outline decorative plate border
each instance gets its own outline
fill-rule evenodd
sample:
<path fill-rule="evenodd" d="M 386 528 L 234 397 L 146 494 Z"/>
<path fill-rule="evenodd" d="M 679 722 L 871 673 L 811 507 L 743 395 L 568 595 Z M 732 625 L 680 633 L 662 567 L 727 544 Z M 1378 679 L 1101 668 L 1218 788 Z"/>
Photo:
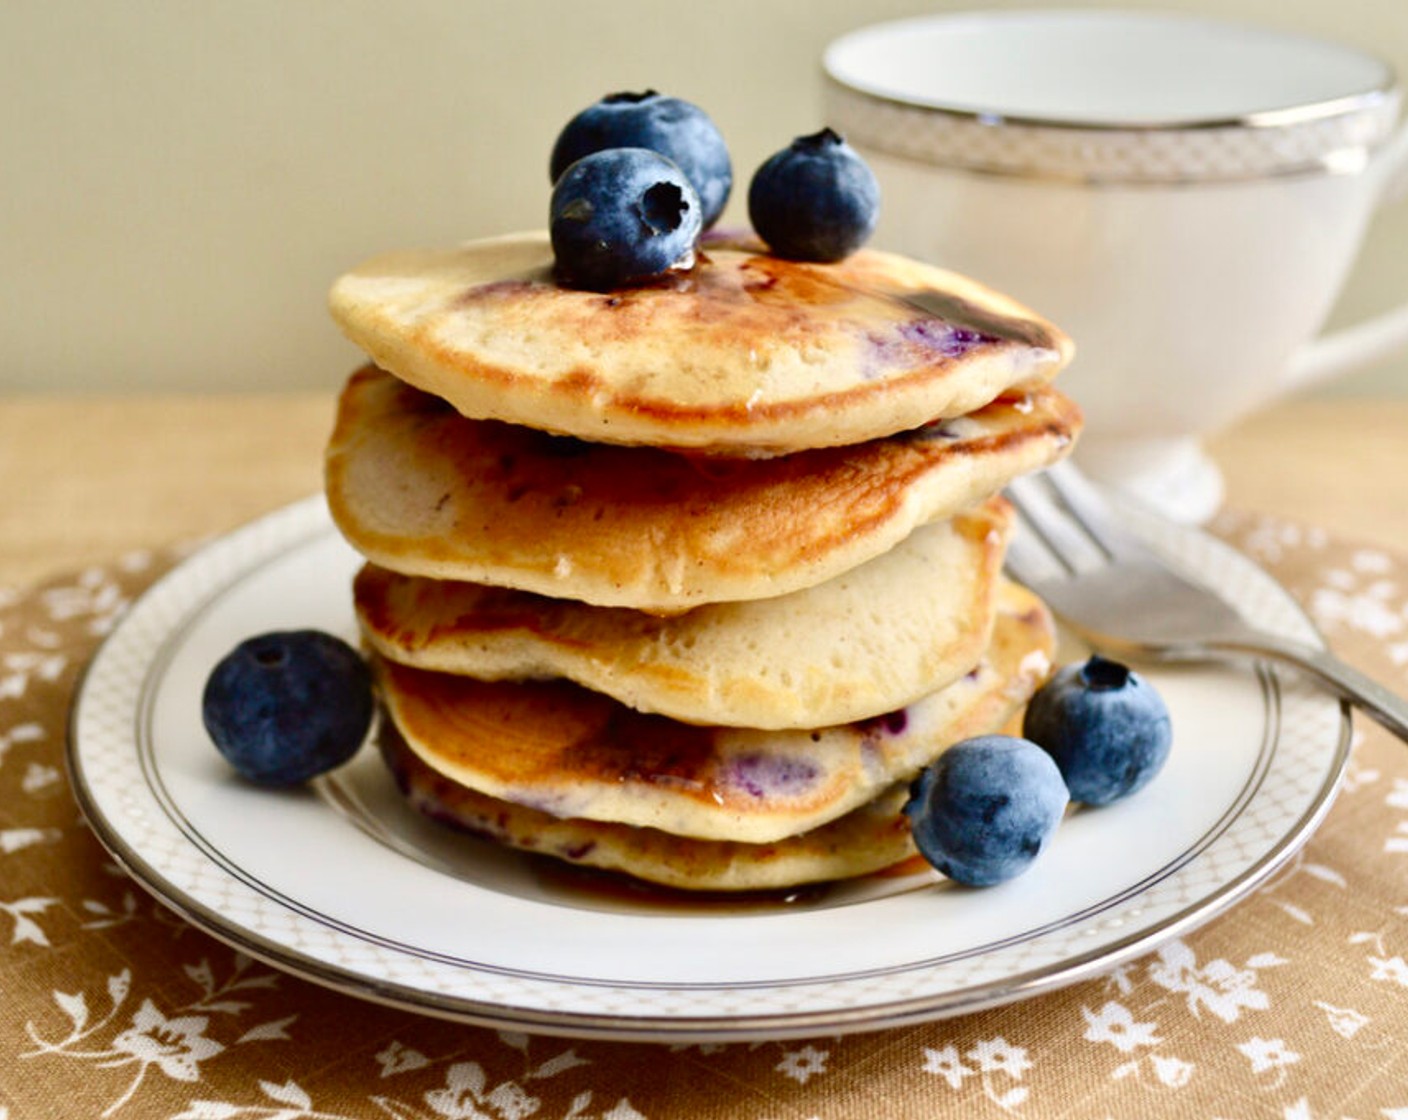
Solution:
<path fill-rule="evenodd" d="M 1263 882 L 1307 839 L 1332 802 L 1349 750 L 1348 710 L 1294 677 L 1265 665 L 1257 669 L 1267 707 L 1267 731 L 1254 778 L 1217 828 L 1155 876 L 1085 910 L 1011 940 L 950 954 L 841 973 L 744 982 L 674 984 L 507 969 L 435 953 L 336 921 L 242 874 L 219 851 L 198 842 L 163 789 L 157 746 L 150 735 L 150 711 L 157 688 L 179 650 L 182 631 L 240 581 L 300 548 L 313 546 L 334 533 L 321 498 L 313 498 L 270 515 L 208 546 L 165 577 L 135 604 L 102 646 L 75 692 L 67 759 L 77 798 L 100 840 L 142 885 L 197 926 L 269 963 L 336 989 L 373 1000 L 467 1022 L 586 1037 L 689 1040 L 779 1038 L 877 1028 L 951 1015 L 1026 997 L 1101 973 L 1211 918 Z M 1318 642 L 1314 628 L 1285 591 L 1246 559 L 1209 536 L 1133 514 L 1145 535 L 1193 572 L 1211 573 L 1254 619 L 1281 631 Z M 900 905 L 893 896 L 861 904 L 884 909 Z"/>

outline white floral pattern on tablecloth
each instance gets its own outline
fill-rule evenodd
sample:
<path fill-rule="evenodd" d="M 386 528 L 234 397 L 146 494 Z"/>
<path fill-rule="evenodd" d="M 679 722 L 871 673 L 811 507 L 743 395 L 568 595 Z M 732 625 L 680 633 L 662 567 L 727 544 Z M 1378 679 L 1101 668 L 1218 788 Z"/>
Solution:
<path fill-rule="evenodd" d="M 1303 852 L 1232 913 L 1102 977 L 1019 1005 L 915 1027 L 848 1037 L 722 1045 L 665 1045 L 576 1042 L 458 1025 L 345 997 L 268 969 L 196 930 L 146 895 L 109 859 L 87 829 L 68 791 L 62 760 L 67 704 L 84 661 L 133 596 L 168 559 L 139 554 L 25 591 L 0 592 L 0 1120 L 80 1116 L 176 1120 L 657 1120 L 662 1117 L 846 1120 L 854 1116 L 1095 1117 L 1163 1114 L 1303 1120 L 1408 1120 L 1408 750 L 1360 720 L 1352 765 L 1328 821 Z M 1400 691 L 1408 692 L 1408 561 L 1383 550 L 1350 546 L 1290 522 L 1225 513 L 1214 527 L 1289 586 L 1339 652 Z"/>

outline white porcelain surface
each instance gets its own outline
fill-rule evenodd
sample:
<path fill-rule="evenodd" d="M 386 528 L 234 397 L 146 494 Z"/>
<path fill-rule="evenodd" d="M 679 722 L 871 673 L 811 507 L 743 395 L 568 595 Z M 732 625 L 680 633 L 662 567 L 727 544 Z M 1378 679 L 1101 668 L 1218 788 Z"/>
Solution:
<path fill-rule="evenodd" d="M 200 726 L 198 693 L 214 661 L 246 635 L 275 627 L 313 626 L 353 635 L 348 583 L 358 561 L 337 536 L 319 499 L 282 511 L 210 546 L 139 600 L 98 654 L 76 699 L 69 756 L 76 790 L 97 835 L 146 887 L 201 927 L 280 967 L 367 998 L 475 1022 L 568 1034 L 622 1038 L 723 1039 L 834 1033 L 933 1018 L 1031 995 L 1103 971 L 1204 920 L 1236 901 L 1292 854 L 1327 810 L 1348 750 L 1348 719 L 1338 703 L 1274 668 L 1160 670 L 1152 675 L 1171 706 L 1176 736 L 1169 765 L 1152 785 L 1120 806 L 1071 814 L 1038 866 L 1018 880 L 986 891 L 961 890 L 923 872 L 803 894 L 796 902 L 657 904 L 638 896 L 586 889 L 524 857 L 450 833 L 405 809 L 371 749 L 306 791 L 279 793 L 246 787 L 224 767 Z M 1253 619 L 1314 641 L 1314 630 L 1284 591 L 1245 559 L 1200 533 L 1137 517 L 1154 538 L 1196 571 L 1237 595 Z"/>
<path fill-rule="evenodd" d="M 976 277 L 1022 300 L 1072 334 L 1078 353 L 1060 383 L 1084 408 L 1088 424 L 1076 457 L 1098 480 L 1150 500 L 1168 517 L 1199 522 L 1214 512 L 1222 490 L 1206 460 L 1196 470 L 1205 482 L 1190 487 L 1188 465 L 1199 440 L 1295 388 L 1381 356 L 1408 343 L 1408 312 L 1391 313 L 1354 331 L 1317 339 L 1362 243 L 1369 220 L 1408 158 L 1408 141 L 1396 125 L 1401 96 L 1386 65 L 1371 56 L 1330 44 L 1191 17 L 1059 11 L 1040 13 L 978 13 L 879 26 L 838 42 L 828 52 L 827 117 L 871 163 L 883 187 L 877 243 Z M 1137 460 L 1144 465 L 1138 485 L 1114 466 Z M 1162 455 L 1167 464 L 1163 485 L 1153 461 Z"/>
<path fill-rule="evenodd" d="M 1137 126 L 1229 120 L 1314 106 L 1324 112 L 1332 101 L 1387 90 L 1393 83 L 1392 71 L 1383 61 L 1338 44 L 1250 25 L 1163 13 L 1050 10 L 966 13 L 936 18 L 922 17 L 864 28 L 839 40 L 827 50 L 826 69 L 843 84 L 883 98 L 931 107 L 1039 121 Z"/>

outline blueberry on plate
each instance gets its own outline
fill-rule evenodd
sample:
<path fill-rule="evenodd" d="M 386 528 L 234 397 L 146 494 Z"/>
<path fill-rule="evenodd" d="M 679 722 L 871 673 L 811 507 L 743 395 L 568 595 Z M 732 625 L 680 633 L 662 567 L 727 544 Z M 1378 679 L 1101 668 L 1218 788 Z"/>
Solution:
<path fill-rule="evenodd" d="M 645 148 L 615 148 L 593 153 L 573 163 L 556 182 L 550 201 L 550 234 L 558 280 L 568 285 L 597 290 L 608 290 L 692 265 L 701 225 L 700 199 L 681 170 L 666 157 Z"/>
<path fill-rule="evenodd" d="M 202 721 L 219 751 L 240 775 L 263 786 L 287 786 L 301 783 L 350 759 L 360 747 L 370 726 L 374 703 L 369 669 L 355 649 L 337 637 L 315 630 L 269 632 L 243 641 L 218 662 L 208 678 L 202 696 Z"/>
<path fill-rule="evenodd" d="M 732 165 L 724 139 L 709 116 L 692 103 L 649 90 L 640 93 L 622 92 L 607 95 L 572 118 L 559 134 L 550 157 L 550 179 L 555 184 L 568 166 L 591 153 L 611 148 L 634 147 L 651 149 L 667 157 L 685 173 L 700 199 L 703 229 L 713 225 L 722 212 L 732 189 Z"/>
<path fill-rule="evenodd" d="M 1068 802 L 1067 790 L 1055 763 L 1040 747 L 1023 739 L 1004 735 L 983 735 L 951 746 L 914 781 L 905 809 L 916 848 L 939 872 L 967 886 L 990 886 L 1010 879 L 1025 871 L 1046 846 L 1058 827 Z"/>
<path fill-rule="evenodd" d="M 1170 714 L 1161 696 L 1142 676 L 1120 663 L 1093 655 L 1086 662 L 1064 666 L 1033 697 L 1024 716 L 1023 734 L 1048 752 L 1061 770 L 1073 801 L 1102 806 L 1130 795 L 1148 783 L 1164 765 L 1169 753 L 1172 736 Z"/>
<path fill-rule="evenodd" d="M 840 260 L 861 246 L 873 234 L 879 210 L 879 185 L 869 167 L 839 134 L 828 128 L 815 134 L 799 137 L 788 147 L 770 157 L 756 171 L 749 187 L 748 206 L 752 226 L 776 256 L 797 260 L 827 262 Z"/>

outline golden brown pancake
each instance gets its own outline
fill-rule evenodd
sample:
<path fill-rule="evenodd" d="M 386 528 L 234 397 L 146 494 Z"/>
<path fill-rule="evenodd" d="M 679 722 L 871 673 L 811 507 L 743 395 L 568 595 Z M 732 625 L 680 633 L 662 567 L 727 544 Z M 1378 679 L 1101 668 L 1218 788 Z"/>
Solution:
<path fill-rule="evenodd" d="M 826 727 L 892 711 L 952 682 L 976 664 L 989 642 L 1011 511 L 1004 499 L 996 498 L 955 519 L 920 528 L 888 553 L 815 587 L 771 599 L 703 606 L 684 614 L 665 618 L 623 608 L 599 607 L 486 585 L 403 576 L 367 564 L 353 581 L 356 609 L 366 640 L 383 656 L 406 665 L 486 679 L 565 677 L 634 708 L 689 722 L 769 729 Z"/>
<path fill-rule="evenodd" d="M 353 375 L 344 391 L 326 459 L 326 490 L 332 516 L 351 545 L 379 567 L 410 575 L 483 583 L 595 604 L 671 614 L 707 603 L 770 598 L 819 584 L 887 552 L 920 525 L 949 518 L 994 494 L 1014 476 L 1049 464 L 1067 453 L 1081 422 L 1078 408 L 1049 386 L 996 401 L 974 414 L 858 446 L 817 450 L 771 459 L 702 459 L 649 448 L 622 448 L 555 437 L 521 426 L 466 419 L 438 399 L 369 367 Z"/>
<path fill-rule="evenodd" d="M 1004 581 L 992 643 L 982 661 L 965 677 L 895 712 L 866 721 L 815 730 L 768 731 L 693 725 L 635 711 L 604 695 L 565 681 L 494 682 L 406 667 L 375 658 L 384 709 L 413 751 L 440 773 L 476 791 L 559 817 L 576 817 L 655 828 L 680 836 L 761 844 L 813 829 L 866 803 L 896 781 L 906 781 L 954 741 L 1001 726 L 1046 677 L 1054 647 L 1053 624 L 1042 602 L 1025 589 Z"/>
<path fill-rule="evenodd" d="M 901 812 L 908 788 L 899 784 L 834 821 L 805 833 L 764 844 L 685 838 L 653 829 L 581 819 L 565 819 L 479 793 L 447 778 L 423 762 L 388 723 L 383 725 L 380 737 L 381 752 L 410 805 L 427 816 L 478 837 L 581 866 L 622 873 L 659 885 L 691 891 L 764 891 L 854 877 L 885 869 L 915 854 L 908 824 Z"/>
<path fill-rule="evenodd" d="M 600 442 L 683 448 L 755 456 L 863 442 L 970 412 L 1009 389 L 1043 383 L 1071 358 L 1072 344 L 1057 328 L 1008 298 L 963 277 L 893 254 L 862 249 L 836 264 L 784 261 L 739 242 L 717 240 L 706 245 L 694 268 L 653 283 L 606 293 L 572 290 L 552 281 L 552 252 L 545 233 L 525 233 L 476 242 L 450 249 L 393 253 L 373 259 L 338 279 L 330 294 L 331 312 L 349 337 L 381 367 L 448 402 L 469 418 L 499 420 Z"/>

